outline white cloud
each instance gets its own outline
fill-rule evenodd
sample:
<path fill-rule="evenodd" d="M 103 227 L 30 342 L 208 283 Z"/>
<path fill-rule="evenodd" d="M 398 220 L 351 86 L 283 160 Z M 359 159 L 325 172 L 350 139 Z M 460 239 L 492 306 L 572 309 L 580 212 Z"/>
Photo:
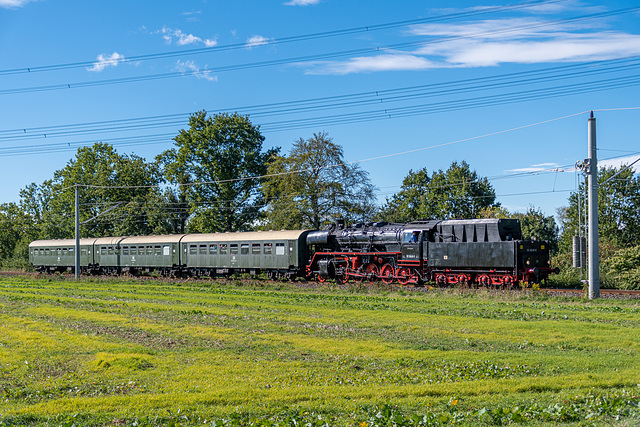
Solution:
<path fill-rule="evenodd" d="M 201 43 L 208 47 L 212 47 L 217 45 L 217 39 L 203 39 L 199 37 L 192 34 L 185 34 L 182 30 L 178 29 L 174 29 L 163 27 L 159 32 L 167 44 L 173 44 L 175 39 L 175 44 L 181 46 L 193 44 L 197 44 Z"/>
<path fill-rule="evenodd" d="M 115 67 L 121 62 L 125 60 L 124 56 L 115 52 L 109 56 L 106 56 L 103 54 L 98 55 L 97 60 L 92 67 L 86 69 L 89 71 L 98 72 L 104 71 L 103 70 L 108 67 Z"/>
<path fill-rule="evenodd" d="M 529 167 L 520 168 L 507 170 L 504 172 L 509 173 L 532 173 L 545 172 L 553 171 L 551 172 L 565 171 L 559 167 L 561 166 L 556 163 L 543 163 L 539 164 L 536 164 Z"/>
<path fill-rule="evenodd" d="M 365 57 L 356 57 L 341 61 L 304 63 L 308 74 L 341 74 L 386 71 L 414 70 L 433 68 L 459 68 L 496 66 L 507 63 L 519 63 L 523 64 L 544 63 L 580 62 L 613 59 L 640 55 L 640 35 L 602 29 L 603 23 L 597 20 L 593 20 L 571 23 L 533 18 L 510 18 L 501 20 L 485 20 L 451 24 L 429 24 L 412 26 L 403 36 L 425 41 L 421 47 L 409 52 L 395 53 L 386 52 Z"/>
<path fill-rule="evenodd" d="M 312 70 L 307 71 L 310 74 L 345 74 L 367 72 L 392 71 L 409 70 L 423 70 L 439 66 L 422 57 L 405 54 L 395 54 L 391 53 L 370 57 L 356 57 L 343 62 L 317 62 Z"/>
<path fill-rule="evenodd" d="M 319 4 L 320 0 L 291 0 L 283 4 L 285 5 L 290 6 L 306 6 Z"/>
<path fill-rule="evenodd" d="M 0 7 L 3 8 L 8 8 L 6 9 L 21 7 L 27 3 L 34 0 L 0 0 Z"/>
<path fill-rule="evenodd" d="M 259 35 L 255 35 L 249 38 L 248 38 L 246 42 L 245 47 L 250 49 L 251 48 L 263 45 L 270 43 L 273 39 L 269 39 Z"/>
<path fill-rule="evenodd" d="M 195 76 L 200 79 L 204 79 L 210 81 L 217 81 L 217 76 L 211 75 L 211 71 L 206 69 L 202 70 L 192 61 L 187 61 L 183 62 L 178 59 L 175 69 L 180 72 L 184 74 L 191 74 Z"/>
<path fill-rule="evenodd" d="M 598 161 L 599 168 L 619 168 L 630 165 L 634 162 L 636 162 L 632 167 L 636 173 L 640 173 L 640 156 L 636 155 L 632 155 L 634 156 L 629 156 L 620 158 Z"/>

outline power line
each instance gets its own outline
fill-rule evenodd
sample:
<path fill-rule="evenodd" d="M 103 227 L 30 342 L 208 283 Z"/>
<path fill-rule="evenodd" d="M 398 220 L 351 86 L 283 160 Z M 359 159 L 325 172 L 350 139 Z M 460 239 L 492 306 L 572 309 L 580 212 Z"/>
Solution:
<path fill-rule="evenodd" d="M 640 76 L 625 76 L 620 77 L 499 94 L 490 96 L 486 95 L 470 98 L 397 107 L 383 106 L 373 110 L 261 123 L 261 130 L 272 132 L 315 126 L 344 124 L 455 111 L 543 99 L 580 93 L 585 90 L 600 91 L 632 86 L 640 83 Z M 569 78 L 572 72 L 582 68 L 575 66 L 564 66 L 523 73 L 515 73 L 492 77 L 488 84 L 486 78 L 455 81 L 437 85 L 427 85 L 399 88 L 376 92 L 355 94 L 271 104 L 276 105 L 288 104 L 295 113 L 293 106 L 314 103 L 324 109 L 326 105 L 321 103 L 326 100 L 363 99 L 367 97 L 376 101 L 385 100 L 389 103 L 395 102 L 393 98 L 409 94 L 415 98 L 417 92 L 424 96 L 446 94 L 449 89 L 471 91 L 485 90 L 522 84 L 526 81 L 537 84 L 543 80 L 535 75 L 543 74 L 554 79 Z M 146 129 L 161 126 L 170 126 L 179 124 L 186 120 L 186 114 L 180 114 L 79 124 L 0 131 L 0 141 L 43 138 L 51 139 L 64 136 L 89 134 L 103 132 L 116 132 L 135 129 Z M 74 142 L 41 144 L 25 146 L 0 148 L 0 154 L 7 155 L 34 154 L 46 152 L 66 151 L 71 147 L 81 146 L 94 141 L 78 141 Z M 138 145 L 168 142 L 176 133 L 160 134 L 101 139 L 120 145 Z M 623 67 L 640 67 L 640 58 L 634 57 L 621 60 L 604 61 L 606 66 L 595 67 L 600 73 L 610 70 L 616 71 Z M 591 68 L 600 61 L 581 66 Z M 267 104 L 256 108 L 267 110 Z M 340 103 L 332 102 L 334 107 Z M 481 84 L 472 85 L 476 81 Z"/>
<path fill-rule="evenodd" d="M 446 37 L 434 40 L 405 42 L 361 49 L 356 49 L 313 55 L 307 55 L 290 58 L 207 68 L 206 72 L 225 72 L 267 67 L 332 59 L 341 57 L 373 53 L 378 53 L 382 51 L 393 51 L 413 47 L 459 40 L 471 39 L 484 36 L 500 34 L 557 25 L 561 23 L 573 23 L 585 20 L 596 19 L 638 11 L 640 7 L 634 7 L 605 12 L 584 15 L 545 22 L 509 27 L 503 29 L 477 33 L 468 35 Z M 199 75 L 203 70 L 186 72 L 182 71 L 149 75 L 100 80 L 84 82 L 65 83 L 49 85 L 0 90 L 0 95 L 19 94 L 101 86 L 173 78 L 188 75 Z"/>
<path fill-rule="evenodd" d="M 340 36 L 357 34 L 441 21 L 445 20 L 456 19 L 508 11 L 523 9 L 544 5 L 566 2 L 568 0 L 536 0 L 513 5 L 496 6 L 430 17 L 399 21 L 374 25 L 364 26 L 285 37 L 263 41 L 260 45 L 274 45 Z M 159 53 L 144 54 L 128 57 L 118 62 L 131 63 L 168 58 L 242 49 L 246 48 L 247 42 L 226 45 Z M 88 67 L 95 64 L 95 60 L 77 62 L 0 70 L 0 75 L 26 74 L 39 72 L 63 70 Z"/>

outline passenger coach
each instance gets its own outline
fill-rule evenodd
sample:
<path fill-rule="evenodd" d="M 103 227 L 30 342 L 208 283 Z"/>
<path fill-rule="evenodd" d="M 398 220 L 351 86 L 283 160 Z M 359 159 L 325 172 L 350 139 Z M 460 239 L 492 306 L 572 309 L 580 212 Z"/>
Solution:
<path fill-rule="evenodd" d="M 304 275 L 307 259 L 306 230 L 199 234 L 184 234 L 156 236 L 110 237 L 90 239 L 81 239 L 80 246 L 81 253 L 80 264 L 82 273 L 109 274 L 156 272 L 166 276 L 227 276 L 237 273 L 248 273 L 254 275 L 264 271 L 272 278 L 282 277 L 293 278 Z M 30 262 L 39 272 L 73 272 L 75 267 L 75 239 L 33 241 L 30 245 L 29 254 Z"/>
<path fill-rule="evenodd" d="M 306 238 L 308 230 L 281 231 L 266 231 L 235 233 L 192 234 L 184 236 L 181 240 L 183 267 L 185 271 L 200 276 L 230 275 L 237 272 L 255 275 L 263 271 L 271 278 L 284 277 L 293 278 L 303 274 L 306 266 L 307 256 Z"/>

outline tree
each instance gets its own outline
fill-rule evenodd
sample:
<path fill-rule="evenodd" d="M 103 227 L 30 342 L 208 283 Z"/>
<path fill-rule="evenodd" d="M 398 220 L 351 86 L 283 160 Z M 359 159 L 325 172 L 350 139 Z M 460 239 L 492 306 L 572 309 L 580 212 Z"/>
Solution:
<path fill-rule="evenodd" d="M 640 225 L 640 178 L 630 169 L 624 170 L 620 168 L 604 168 L 598 170 L 598 201 L 599 235 L 600 240 L 617 248 L 627 248 L 637 245 L 639 241 Z M 579 185 L 578 190 L 572 193 L 569 198 L 569 205 L 560 209 L 559 214 L 562 226 L 561 247 L 565 251 L 571 250 L 572 238 L 578 232 L 580 223 L 586 224 L 587 212 L 587 186 L 584 182 Z"/>
<path fill-rule="evenodd" d="M 495 201 L 495 191 L 486 178 L 479 178 L 476 172 L 471 170 L 469 165 L 464 161 L 460 163 L 454 161 L 446 171 L 439 170 L 429 176 L 426 167 L 416 172 L 410 171 L 404 180 L 400 191 L 387 201 L 381 212 L 382 218 L 397 222 L 405 222 L 420 219 L 462 219 L 477 218 L 488 208 L 500 206 Z"/>
<path fill-rule="evenodd" d="M 633 264 L 637 258 L 640 228 L 640 178 L 630 169 L 622 168 L 603 168 L 598 170 L 598 210 L 600 269 L 601 287 L 638 288 L 638 281 L 633 278 L 634 271 Z M 579 277 L 578 270 L 571 268 L 573 236 L 577 234 L 585 235 L 587 218 L 587 185 L 583 181 L 576 191 L 569 196 L 568 205 L 558 210 L 562 231 L 560 239 L 560 254 L 557 261 L 563 262 L 569 279 L 576 283 Z"/>
<path fill-rule="evenodd" d="M 264 139 L 257 126 L 253 125 L 246 116 L 223 113 L 208 118 L 205 110 L 192 114 L 189 120 L 189 129 L 180 131 L 174 139 L 176 146 L 158 156 L 157 161 L 164 167 L 164 174 L 168 182 L 175 185 L 173 197 L 182 213 L 181 228 L 194 232 L 244 231 L 254 227 L 259 217 L 262 204 L 260 186 L 266 173 L 270 159 L 279 152 L 277 148 L 262 152 L 262 146 Z"/>
<path fill-rule="evenodd" d="M 269 177 L 262 188 L 267 201 L 266 228 L 277 229 L 301 229 L 308 228 L 319 229 L 322 225 L 334 221 L 337 217 L 349 222 L 363 221 L 371 217 L 375 208 L 374 186 L 370 182 L 367 172 L 363 170 L 356 164 L 346 164 L 342 147 L 334 142 L 325 132 L 321 132 L 306 140 L 301 138 L 294 143 L 288 156 L 278 156 L 269 167 Z"/>
<path fill-rule="evenodd" d="M 523 238 L 528 239 L 534 238 L 540 240 L 548 242 L 551 252 L 554 253 L 558 250 L 558 244 L 559 230 L 553 216 L 545 216 L 542 211 L 531 206 L 525 213 L 515 213 L 510 217 L 519 219 L 521 224 Z"/>
<path fill-rule="evenodd" d="M 4 203 L 0 205 L 0 259 L 5 266 L 18 267 L 22 267 L 26 266 L 28 257 L 28 246 L 29 242 L 37 238 L 37 230 L 33 218 L 18 205 L 14 203 Z"/>
<path fill-rule="evenodd" d="M 114 235 L 145 235 L 161 229 L 149 213 L 158 208 L 155 204 L 160 193 L 157 186 L 162 179 L 155 165 L 146 163 L 144 159 L 135 155 L 121 155 L 109 144 L 97 143 L 90 147 L 82 147 L 63 169 L 56 171 L 53 178 L 45 181 L 42 185 L 31 184 L 21 191 L 21 207 L 32 217 L 39 227 L 39 235 L 43 238 L 70 238 L 74 236 L 75 224 L 75 187 L 80 186 L 80 222 L 90 221 L 81 226 L 81 235 L 95 237 Z M 100 215 L 110 209 L 109 213 Z"/>

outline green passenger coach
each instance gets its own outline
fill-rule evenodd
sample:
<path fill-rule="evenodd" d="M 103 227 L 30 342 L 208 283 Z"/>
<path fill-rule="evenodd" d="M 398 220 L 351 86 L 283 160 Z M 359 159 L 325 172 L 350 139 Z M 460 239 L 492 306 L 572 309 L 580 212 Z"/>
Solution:
<path fill-rule="evenodd" d="M 194 234 L 184 236 L 181 240 L 181 257 L 183 261 L 183 267 L 188 271 L 199 276 L 229 275 L 235 273 L 244 273 L 255 274 L 265 271 L 271 278 L 282 277 L 296 277 L 304 271 L 307 260 L 306 236 L 309 230 L 296 230 L 286 231 L 267 231 L 228 233 Z"/>
<path fill-rule="evenodd" d="M 184 234 L 152 236 L 107 237 L 80 240 L 81 256 L 80 260 L 81 272 L 93 274 L 136 274 L 155 271 L 165 276 L 227 276 L 237 273 L 259 274 L 264 271 L 271 278 L 284 277 L 293 278 L 305 275 L 307 259 L 306 237 L 310 230 L 274 231 L 198 234 Z M 30 245 L 29 254 L 31 264 L 40 272 L 51 272 L 75 271 L 75 239 L 34 241 Z"/>
<path fill-rule="evenodd" d="M 184 236 L 182 233 L 175 235 L 141 236 L 123 238 L 119 243 L 119 264 L 121 272 L 135 274 L 141 272 L 159 271 L 164 276 L 175 274 L 180 269 L 180 261 L 179 242 Z"/>
<path fill-rule="evenodd" d="M 30 243 L 29 248 L 29 262 L 40 272 L 46 272 L 50 273 L 66 271 L 75 271 L 75 239 L 55 239 L 53 240 L 41 240 Z M 80 239 L 80 260 L 81 272 L 87 272 L 94 263 L 94 242 L 97 240 L 93 238 Z"/>

